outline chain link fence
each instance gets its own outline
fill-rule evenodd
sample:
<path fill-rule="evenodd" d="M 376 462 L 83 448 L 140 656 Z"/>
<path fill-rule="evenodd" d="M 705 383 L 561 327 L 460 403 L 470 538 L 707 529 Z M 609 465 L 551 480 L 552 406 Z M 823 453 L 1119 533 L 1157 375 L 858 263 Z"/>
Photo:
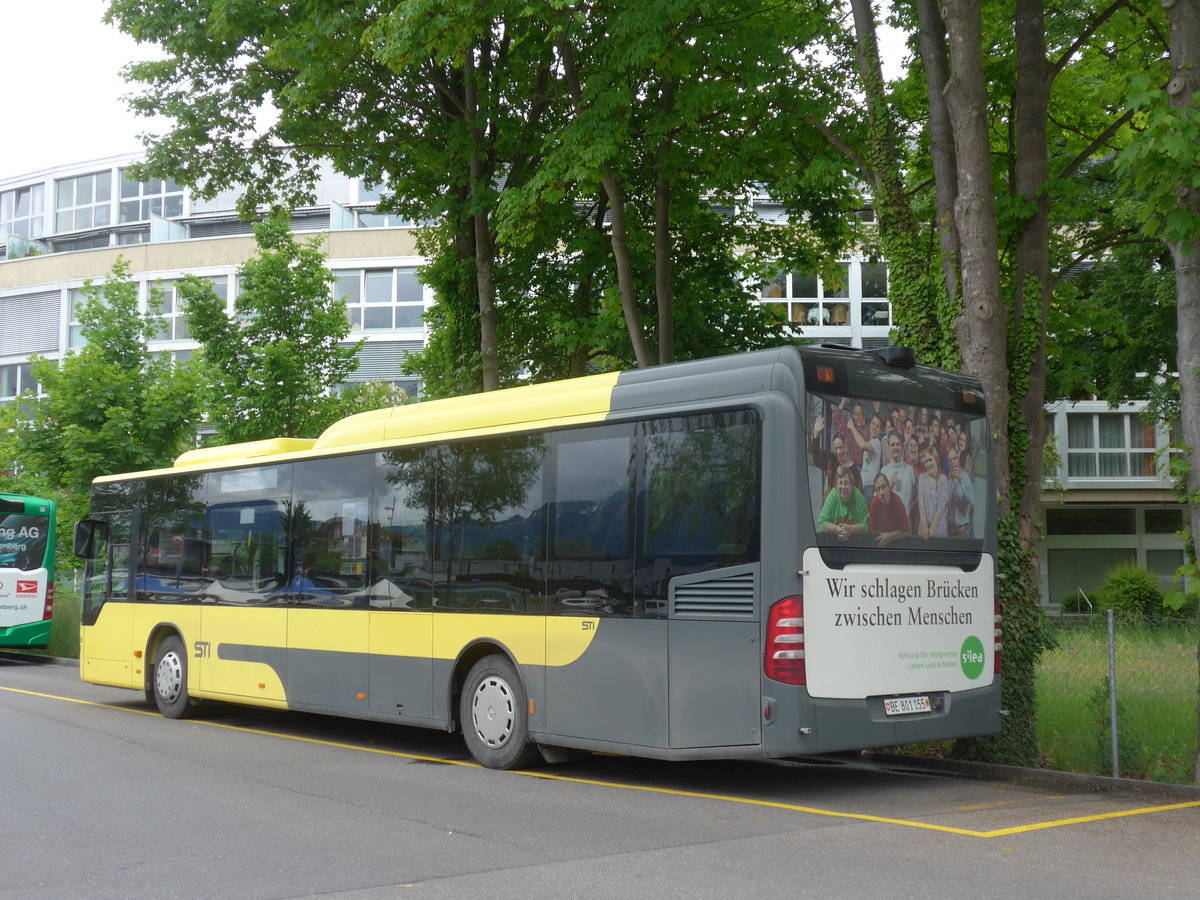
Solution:
<path fill-rule="evenodd" d="M 1119 613 L 1110 621 L 1106 614 L 1055 617 L 1048 622 L 1056 647 L 1043 653 L 1037 676 L 1038 735 L 1042 766 L 1058 770 L 1181 783 L 1194 782 L 1197 758 L 1197 707 L 1200 700 L 1200 623 L 1194 620 L 1123 616 Z"/>

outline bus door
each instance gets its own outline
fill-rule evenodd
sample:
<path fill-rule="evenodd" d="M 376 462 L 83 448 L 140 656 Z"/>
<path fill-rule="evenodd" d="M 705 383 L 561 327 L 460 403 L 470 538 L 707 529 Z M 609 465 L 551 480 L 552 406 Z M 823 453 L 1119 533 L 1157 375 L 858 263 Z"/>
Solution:
<path fill-rule="evenodd" d="M 434 568 L 429 531 L 429 506 L 435 497 L 438 462 L 437 448 L 399 448 L 376 455 L 371 520 L 379 526 L 367 549 L 372 562 L 368 569 L 367 587 L 360 602 L 369 608 L 369 687 L 367 707 L 370 714 L 428 719 L 433 717 L 433 578 Z M 438 711 L 443 720 L 451 718 L 448 708 Z"/>
<path fill-rule="evenodd" d="M 645 500 L 639 513 L 638 592 L 649 604 L 661 604 L 669 625 L 668 648 L 669 746 L 673 749 L 759 744 L 760 738 L 759 630 L 756 599 L 759 563 L 761 488 L 761 416 L 749 409 L 693 415 L 643 423 Z"/>
<path fill-rule="evenodd" d="M 287 591 L 288 605 L 286 680 L 288 707 L 340 713 L 361 714 L 367 709 L 370 621 L 367 611 L 369 591 L 368 524 L 373 471 L 358 461 L 335 458 L 296 462 L 293 472 L 293 497 L 290 533 L 292 563 Z"/>
<path fill-rule="evenodd" d="M 206 530 L 211 540 L 210 579 L 201 613 L 200 684 L 202 693 L 245 698 L 267 705 L 285 705 L 286 653 L 289 569 L 288 555 L 291 479 L 291 467 L 265 466 L 216 472 L 209 476 Z"/>
<path fill-rule="evenodd" d="M 132 675 L 130 652 L 132 637 L 132 606 L 130 602 L 130 556 L 133 526 L 133 512 L 127 510 L 94 513 L 92 517 L 108 524 L 107 535 L 98 530 L 93 554 L 86 560 L 81 608 L 81 676 L 84 681 L 141 688 L 141 677 Z"/>
<path fill-rule="evenodd" d="M 551 519 L 547 588 L 546 655 L 546 715 L 543 727 L 549 734 L 647 747 L 667 747 L 667 628 L 664 604 L 639 598 L 635 589 L 635 535 L 638 498 L 634 488 L 636 465 L 634 426 L 630 423 L 556 434 L 552 470 L 554 505 Z"/>

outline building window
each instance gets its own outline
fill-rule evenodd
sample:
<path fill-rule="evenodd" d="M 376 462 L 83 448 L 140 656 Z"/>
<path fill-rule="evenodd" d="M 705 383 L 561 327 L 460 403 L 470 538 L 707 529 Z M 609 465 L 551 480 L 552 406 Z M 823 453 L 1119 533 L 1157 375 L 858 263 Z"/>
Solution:
<path fill-rule="evenodd" d="M 345 270 L 336 273 L 335 296 L 347 303 L 347 315 L 353 331 L 382 331 L 406 328 L 419 328 L 423 326 L 424 301 L 422 287 L 416 276 L 416 268 Z"/>
<path fill-rule="evenodd" d="M 837 263 L 838 277 L 827 280 L 811 272 L 781 272 L 760 287 L 760 302 L 774 312 L 781 321 L 804 326 L 832 325 L 845 327 L 850 321 L 848 263 Z"/>
<path fill-rule="evenodd" d="M 117 237 L 117 243 L 121 246 L 135 245 L 145 243 L 149 241 L 149 228 L 141 228 L 132 230 L 120 232 Z"/>
<path fill-rule="evenodd" d="M 28 238 L 39 238 L 44 236 L 44 185 L 40 183 L 8 191 L 0 192 L 0 232 Z"/>
<path fill-rule="evenodd" d="M 184 305 L 178 291 L 180 280 L 156 282 L 156 287 L 160 293 L 159 297 L 160 307 L 158 319 L 161 324 L 157 339 L 166 341 L 171 340 L 181 341 L 191 339 L 184 310 Z M 217 298 L 226 304 L 228 297 L 228 279 L 225 275 L 201 279 L 209 282 Z"/>
<path fill-rule="evenodd" d="M 1053 536 L 1068 535 L 1133 535 L 1137 533 L 1135 510 L 1130 507 L 1101 507 L 1070 506 L 1050 509 L 1046 510 L 1046 533 Z"/>
<path fill-rule="evenodd" d="M 406 219 L 393 213 L 385 213 L 363 210 L 354 212 L 354 228 L 396 228 L 407 227 L 413 224 Z"/>
<path fill-rule="evenodd" d="M 106 171 L 77 177 L 57 180 L 56 188 L 55 232 L 60 233 L 111 225 L 112 171 Z"/>
<path fill-rule="evenodd" d="M 1164 507 L 1166 508 L 1149 508 L 1145 510 L 1145 530 L 1147 534 L 1175 534 L 1183 530 L 1184 524 L 1183 510 L 1179 508 Z"/>
<path fill-rule="evenodd" d="M 888 301 L 888 269 L 886 263 L 863 263 L 860 268 L 862 293 L 861 322 L 862 326 L 890 326 L 890 305 Z"/>
<path fill-rule="evenodd" d="M 171 179 L 152 179 L 146 182 L 132 181 L 122 169 L 120 210 L 119 219 L 120 223 L 146 221 L 153 215 L 169 218 L 180 217 L 183 212 L 183 189 Z"/>
<path fill-rule="evenodd" d="M 0 402 L 10 401 L 18 397 L 23 393 L 40 394 L 40 386 L 33 376 L 31 362 L 0 366 Z"/>
<path fill-rule="evenodd" d="M 414 223 L 394 213 L 379 211 L 376 206 L 383 198 L 383 186 L 360 182 L 358 190 L 358 204 L 376 204 L 376 205 L 353 210 L 353 228 L 392 228 L 409 227 Z"/>
<path fill-rule="evenodd" d="M 73 350 L 77 350 L 83 347 L 86 342 L 82 334 L 82 326 L 80 313 L 87 300 L 84 295 L 82 287 L 69 289 L 69 332 L 68 347 Z"/>
<path fill-rule="evenodd" d="M 1136 414 L 1128 413 L 1067 413 L 1067 454 L 1068 476 L 1075 478 L 1128 478 L 1157 477 L 1154 459 L 1156 444 L 1154 427 Z"/>
<path fill-rule="evenodd" d="M 1185 561 L 1183 549 L 1146 549 L 1146 568 L 1158 578 L 1162 590 L 1183 589 L 1185 585 L 1182 578 L 1177 574 L 1179 568 L 1183 566 Z"/>
<path fill-rule="evenodd" d="M 160 309 L 158 319 L 160 326 L 157 336 L 159 340 L 185 340 L 190 338 L 186 317 L 183 313 L 181 299 L 178 291 L 179 281 L 171 281 L 156 283 L 159 294 Z"/>

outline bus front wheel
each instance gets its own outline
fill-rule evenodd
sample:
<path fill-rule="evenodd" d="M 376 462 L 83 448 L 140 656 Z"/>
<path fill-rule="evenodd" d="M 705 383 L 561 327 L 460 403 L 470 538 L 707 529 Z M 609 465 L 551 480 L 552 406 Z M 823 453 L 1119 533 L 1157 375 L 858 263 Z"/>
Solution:
<path fill-rule="evenodd" d="M 472 756 L 483 766 L 498 769 L 527 768 L 537 757 L 537 747 L 528 740 L 527 697 L 519 673 L 507 657 L 493 654 L 477 661 L 468 672 L 461 698 L 460 715 L 465 741 Z"/>
<path fill-rule="evenodd" d="M 159 647 L 153 673 L 153 692 L 154 700 L 159 711 L 163 716 L 177 719 L 186 717 L 191 709 L 191 704 L 187 689 L 187 655 L 182 641 L 176 634 L 163 639 Z"/>

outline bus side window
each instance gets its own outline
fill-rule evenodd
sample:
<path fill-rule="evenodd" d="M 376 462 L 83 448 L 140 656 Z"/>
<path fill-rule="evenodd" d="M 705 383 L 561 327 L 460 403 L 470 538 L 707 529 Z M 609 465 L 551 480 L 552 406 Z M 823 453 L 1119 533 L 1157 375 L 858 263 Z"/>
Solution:
<path fill-rule="evenodd" d="M 208 566 L 209 545 L 204 526 L 205 497 L 203 476 L 177 476 L 146 481 L 136 566 L 136 598 L 141 601 L 166 602 L 201 599 L 205 584 L 204 579 Z"/>
<path fill-rule="evenodd" d="M 638 595 L 648 606 L 665 607 L 668 580 L 678 575 L 755 561 L 759 554 L 760 426 L 755 415 L 748 410 L 650 421 L 642 424 L 644 465 L 641 484 L 645 499 L 639 512 Z"/>
<path fill-rule="evenodd" d="M 211 576 L 204 589 L 206 601 L 236 605 L 279 605 L 287 602 L 293 567 L 288 557 L 289 535 L 295 526 L 294 519 L 302 512 L 291 501 L 292 467 L 276 465 L 221 471 L 210 475 L 206 522 L 211 541 Z"/>
<path fill-rule="evenodd" d="M 500 612 L 518 612 L 540 608 L 544 594 L 545 524 L 542 499 L 545 437 L 535 435 L 453 443 L 440 448 L 435 520 L 439 536 L 435 588 L 439 604 L 450 608 Z"/>
<path fill-rule="evenodd" d="M 634 604 L 632 585 L 633 563 L 632 549 L 634 442 L 631 426 L 615 426 L 581 432 L 563 432 L 555 437 L 553 496 L 547 590 L 552 613 L 630 616 L 643 613 Z"/>
<path fill-rule="evenodd" d="M 293 601 L 308 605 L 336 607 L 366 606 L 368 570 L 368 526 L 371 473 L 368 456 L 302 461 L 295 464 L 292 540 L 296 543 L 295 555 L 300 567 L 292 581 Z"/>
<path fill-rule="evenodd" d="M 373 561 L 368 603 L 374 609 L 429 609 L 433 603 L 431 542 L 430 525 L 437 484 L 437 448 L 404 448 L 377 454 L 375 458 L 374 507 L 371 515 L 373 542 L 368 551 Z"/>

